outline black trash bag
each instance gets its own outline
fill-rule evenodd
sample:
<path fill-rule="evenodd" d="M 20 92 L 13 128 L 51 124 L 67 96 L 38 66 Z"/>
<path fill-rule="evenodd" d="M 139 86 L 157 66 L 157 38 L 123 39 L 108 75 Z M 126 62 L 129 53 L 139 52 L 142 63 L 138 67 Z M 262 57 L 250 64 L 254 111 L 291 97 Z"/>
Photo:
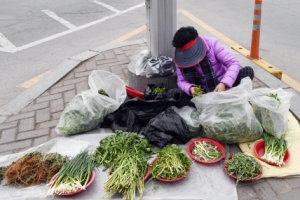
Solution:
<path fill-rule="evenodd" d="M 187 125 L 183 118 L 171 108 L 167 108 L 166 111 L 161 112 L 161 113 L 154 118 L 150 120 L 150 121 L 146 127 L 140 133 L 146 137 L 149 141 L 152 144 L 160 148 L 162 148 L 169 144 L 185 144 L 193 138 L 192 134 L 191 134 Z"/>
<path fill-rule="evenodd" d="M 146 101 L 142 100 L 139 98 L 133 98 L 122 104 L 121 105 L 118 110 L 105 116 L 103 121 L 101 124 L 101 128 L 109 128 L 113 130 L 113 131 L 120 130 L 128 132 L 138 132 L 149 123 L 149 121 L 160 113 L 173 105 L 175 100 L 173 99 L 154 100 Z"/>
<path fill-rule="evenodd" d="M 154 85 L 156 84 L 148 84 L 145 89 L 144 92 L 144 99 L 147 100 L 158 100 L 167 98 L 166 90 L 167 92 L 167 90 L 164 84 Z M 158 91 L 164 91 L 162 92 L 156 92 Z"/>

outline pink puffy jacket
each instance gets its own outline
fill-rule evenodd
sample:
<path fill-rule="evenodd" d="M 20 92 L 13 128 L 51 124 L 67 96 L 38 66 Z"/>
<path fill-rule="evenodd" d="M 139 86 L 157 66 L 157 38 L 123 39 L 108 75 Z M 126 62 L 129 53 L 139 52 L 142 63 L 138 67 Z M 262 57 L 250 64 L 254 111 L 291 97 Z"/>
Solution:
<path fill-rule="evenodd" d="M 199 36 L 204 42 L 206 46 L 207 51 L 206 54 L 207 58 L 211 61 L 212 67 L 217 76 L 218 80 L 226 85 L 226 88 L 231 88 L 235 81 L 239 73 L 240 69 L 240 65 L 237 59 L 227 50 L 223 47 L 223 46 L 217 39 L 209 37 Z M 178 66 L 176 64 L 177 80 L 177 84 L 179 88 L 187 94 L 190 95 L 190 89 L 193 84 L 189 83 L 184 77 L 181 72 Z M 198 68 L 197 67 L 198 72 L 203 75 L 202 70 Z M 202 83 L 205 80 L 201 80 Z"/>

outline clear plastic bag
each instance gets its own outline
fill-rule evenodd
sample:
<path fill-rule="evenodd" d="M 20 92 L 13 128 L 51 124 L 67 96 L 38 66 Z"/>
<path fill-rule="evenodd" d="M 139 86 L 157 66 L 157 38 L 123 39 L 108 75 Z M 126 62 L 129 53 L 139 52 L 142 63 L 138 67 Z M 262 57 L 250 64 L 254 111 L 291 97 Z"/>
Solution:
<path fill-rule="evenodd" d="M 70 135 L 88 131 L 93 129 L 101 122 L 106 115 L 113 112 L 119 108 L 119 107 L 124 101 L 127 95 L 124 81 L 118 76 L 112 73 L 106 71 L 100 70 L 95 70 L 90 74 L 88 82 L 90 90 L 80 92 L 70 101 L 64 110 L 57 125 L 55 129 L 58 134 L 66 135 Z M 101 89 L 105 91 L 108 96 L 102 95 L 97 92 Z"/>
<path fill-rule="evenodd" d="M 200 130 L 201 126 L 199 118 L 200 114 L 198 110 L 196 108 L 188 106 L 185 106 L 181 108 L 180 109 L 174 106 L 172 106 L 172 110 L 173 108 L 175 112 L 176 112 L 184 119 L 188 126 L 191 133 L 192 134 L 196 136 L 200 134 Z"/>
<path fill-rule="evenodd" d="M 140 76 L 145 76 L 146 64 L 147 59 L 150 57 L 150 52 L 148 48 L 146 47 L 141 47 L 141 48 L 137 50 L 131 58 L 131 62 L 128 65 L 128 70 L 133 73 Z"/>
<path fill-rule="evenodd" d="M 203 131 L 200 132 L 202 137 L 210 138 L 222 142 L 231 144 L 232 143 L 240 143 L 253 141 L 262 137 L 263 131 L 262 127 L 257 119 L 249 102 L 252 90 L 252 82 L 249 77 L 242 79 L 240 85 L 223 92 L 212 92 L 195 97 L 191 100 L 195 105 L 198 111 L 201 112 L 200 118 L 200 123 L 203 127 Z"/>
<path fill-rule="evenodd" d="M 253 94 L 250 102 L 252 104 L 254 112 L 256 116 L 260 122 L 264 130 L 268 133 L 272 134 L 278 138 L 282 136 L 287 129 L 288 123 L 287 116 L 290 106 L 290 101 L 293 95 L 293 94 L 285 91 L 281 88 L 276 89 L 266 88 L 260 88 L 253 90 Z"/>

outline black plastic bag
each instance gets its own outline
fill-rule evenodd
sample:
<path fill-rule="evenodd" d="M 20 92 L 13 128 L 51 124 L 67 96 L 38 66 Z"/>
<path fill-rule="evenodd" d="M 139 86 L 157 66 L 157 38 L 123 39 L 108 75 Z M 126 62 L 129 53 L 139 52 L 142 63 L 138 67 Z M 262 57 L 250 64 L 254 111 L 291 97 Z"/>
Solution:
<path fill-rule="evenodd" d="M 145 89 L 144 94 L 144 99 L 147 100 L 159 100 L 167 98 L 166 91 L 166 86 L 165 88 L 164 84 L 156 85 L 152 84 L 148 84 Z M 163 89 L 164 91 L 162 92 L 158 92 L 157 94 L 156 90 L 158 89 L 162 91 Z"/>
<path fill-rule="evenodd" d="M 146 127 L 141 132 L 141 134 L 145 136 L 149 141 L 152 144 L 158 147 L 162 148 L 169 144 L 185 144 L 193 138 L 192 134 L 191 134 L 187 125 L 183 118 L 171 108 L 166 109 L 168 110 L 162 112 L 154 118 L 150 120 L 150 121 Z"/>
<path fill-rule="evenodd" d="M 119 109 L 112 113 L 111 113 L 104 117 L 104 120 L 100 127 L 106 128 L 110 128 L 114 131 L 119 130 L 130 132 L 138 132 L 149 123 L 149 121 L 160 113 L 173 105 L 175 100 L 171 99 L 155 100 L 145 101 L 138 98 L 133 98 L 120 105 Z"/>

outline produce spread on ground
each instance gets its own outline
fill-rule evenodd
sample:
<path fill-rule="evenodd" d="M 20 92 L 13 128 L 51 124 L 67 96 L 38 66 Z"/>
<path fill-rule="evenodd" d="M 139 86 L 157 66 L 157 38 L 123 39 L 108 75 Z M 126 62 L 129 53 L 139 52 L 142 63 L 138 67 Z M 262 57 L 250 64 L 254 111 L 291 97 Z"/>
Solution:
<path fill-rule="evenodd" d="M 154 108 L 141 106 L 141 110 L 137 112 L 129 106 L 124 112 L 124 106 L 107 113 L 107 108 L 103 107 L 93 97 L 89 103 L 93 105 L 87 107 L 81 96 L 76 96 L 74 101 L 70 102 L 63 113 L 57 127 L 63 135 L 77 134 L 94 128 L 96 123 L 111 128 L 115 134 L 102 139 L 94 152 L 85 150 L 72 157 L 63 156 L 56 153 L 43 155 L 39 152 L 29 153 L 9 165 L 0 167 L 0 178 L 5 180 L 5 187 L 26 187 L 44 183 L 48 184 L 49 188 L 47 195 L 69 195 L 84 192 L 94 179 L 94 170 L 98 168 L 108 171 L 108 176 L 104 184 L 105 195 L 103 199 L 109 198 L 118 193 L 122 194 L 124 200 L 134 200 L 138 192 L 141 199 L 145 190 L 145 184 L 154 179 L 166 182 L 175 182 L 188 177 L 193 160 L 201 164 L 213 164 L 224 158 L 225 150 L 221 143 L 227 143 L 248 142 L 263 139 L 265 154 L 258 158 L 280 167 L 285 165 L 284 157 L 288 148 L 282 129 L 278 129 L 276 120 L 280 115 L 281 121 L 286 128 L 285 111 L 275 112 L 290 101 L 280 99 L 287 97 L 281 92 L 275 93 L 271 91 L 255 96 L 269 102 L 266 106 L 257 104 L 258 100 L 254 99 L 252 103 L 255 109 L 247 110 L 250 105 L 247 98 L 244 102 L 234 100 L 222 103 L 214 102 L 206 107 L 199 109 L 202 100 L 210 94 L 201 95 L 201 88 L 197 88 L 198 95 L 194 97 L 197 110 L 195 109 L 187 115 L 180 115 L 180 123 L 174 124 L 175 128 L 162 128 L 170 125 L 159 120 L 153 124 L 153 119 L 146 116 Z M 237 152 L 224 160 L 224 172 L 236 180 L 236 185 L 240 181 L 253 181 L 259 179 L 262 173 L 262 168 L 258 161 L 251 156 Z M 149 92 L 152 96 L 148 103 L 162 101 L 155 96 L 166 92 L 165 86 L 152 86 Z M 132 130 L 133 126 L 140 126 L 141 134 L 147 125 L 145 121 L 151 124 L 152 130 L 156 130 L 157 135 L 144 136 Z M 201 116 L 206 113 L 207 107 L 214 110 L 214 123 L 202 123 Z M 101 95 L 105 99 L 115 95 L 106 92 L 105 88 L 98 88 L 95 95 Z M 176 106 L 176 101 L 170 97 L 167 107 Z M 200 124 L 192 124 L 196 112 L 198 113 Z M 187 150 L 182 149 L 178 144 L 186 144 L 188 140 L 190 144 Z M 196 134 L 191 134 L 189 130 L 199 130 Z M 154 116 L 164 113 L 165 109 L 161 112 L 152 114 Z M 109 120 L 113 113 L 114 120 Z M 172 114 L 179 115 L 178 110 Z M 150 158 L 155 159 L 149 164 Z M 242 117 L 246 113 L 249 117 Z M 179 128 L 183 133 L 178 133 Z M 134 98 L 127 101 L 135 101 Z M 269 109 L 270 104 L 273 110 Z"/>

